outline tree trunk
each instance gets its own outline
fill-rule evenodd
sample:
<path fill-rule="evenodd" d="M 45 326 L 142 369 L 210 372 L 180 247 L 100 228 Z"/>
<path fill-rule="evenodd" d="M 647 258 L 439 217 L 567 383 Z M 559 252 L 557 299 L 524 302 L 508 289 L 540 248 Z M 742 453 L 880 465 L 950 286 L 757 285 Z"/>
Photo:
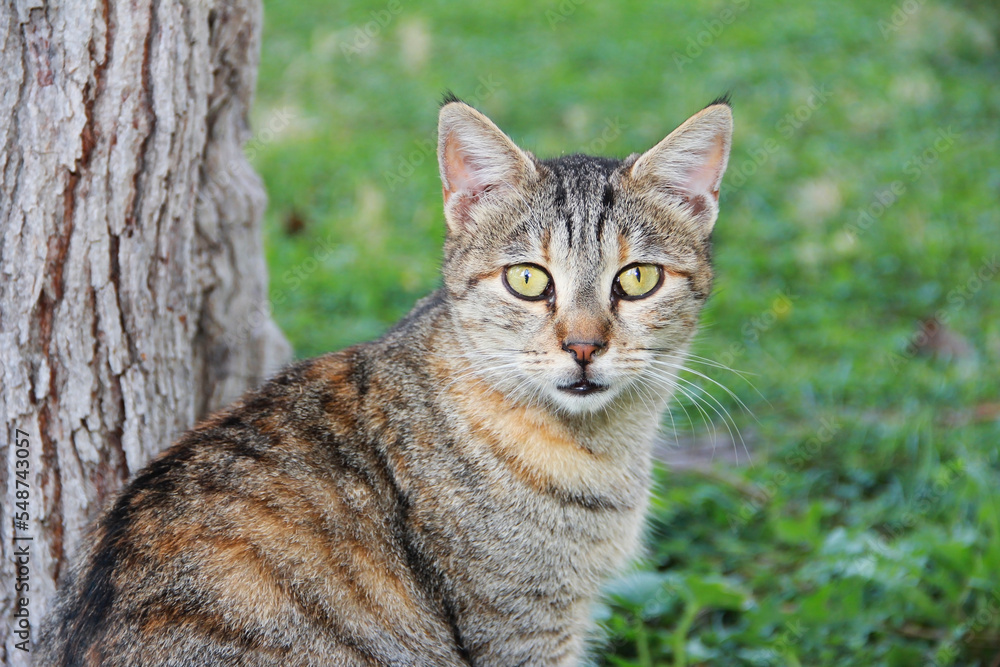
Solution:
<path fill-rule="evenodd" d="M 259 0 L 205 0 L 198 2 L 87 0 L 6 0 L 0 7 L 0 413 L 5 454 L 0 479 L 6 491 L 0 511 L 0 607 L 4 665 L 30 665 L 30 655 L 17 647 L 19 621 L 29 619 L 32 641 L 49 599 L 95 513 L 125 480 L 204 413 L 230 401 L 290 358 L 290 349 L 269 315 L 259 228 L 266 197 L 241 149 L 248 136 L 247 116 L 256 76 L 261 18 Z"/>

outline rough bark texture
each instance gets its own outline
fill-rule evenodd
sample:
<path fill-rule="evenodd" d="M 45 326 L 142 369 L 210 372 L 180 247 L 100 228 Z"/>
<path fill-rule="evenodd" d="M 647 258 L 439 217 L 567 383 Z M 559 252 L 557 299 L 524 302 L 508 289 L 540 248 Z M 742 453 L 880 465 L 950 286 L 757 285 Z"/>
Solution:
<path fill-rule="evenodd" d="M 30 655 L 15 648 L 15 549 L 30 545 L 28 608 L 33 636 L 58 579 L 82 538 L 85 527 L 120 484 L 208 410 L 230 401 L 290 357 L 290 349 L 266 311 L 266 275 L 258 227 L 265 202 L 262 187 L 240 150 L 248 135 L 247 112 L 255 81 L 261 13 L 258 0 L 209 0 L 181 3 L 140 0 L 68 0 L 60 3 L 0 0 L 0 405 L 4 459 L 0 474 L 5 493 L 0 514 L 0 607 L 4 665 L 30 665 Z M 17 466 L 16 428 L 28 434 L 29 529 L 15 530 Z"/>

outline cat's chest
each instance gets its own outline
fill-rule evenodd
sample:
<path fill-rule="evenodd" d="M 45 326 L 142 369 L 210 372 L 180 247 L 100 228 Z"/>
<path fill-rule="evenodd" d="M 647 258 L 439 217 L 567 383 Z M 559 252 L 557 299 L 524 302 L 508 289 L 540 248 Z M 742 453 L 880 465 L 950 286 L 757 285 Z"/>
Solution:
<path fill-rule="evenodd" d="M 421 544 L 442 579 L 444 596 L 463 646 L 477 665 L 546 664 L 575 664 L 572 656 L 577 654 L 588 631 L 591 605 L 602 583 L 624 564 L 638 546 L 647 494 L 644 480 L 635 478 L 617 494 L 604 493 L 608 488 L 600 485 L 599 493 L 552 486 L 555 480 L 527 473 L 528 462 L 512 460 L 510 454 L 498 454 L 487 439 L 479 440 L 473 435 L 442 461 L 434 483 L 424 488 L 410 514 Z M 610 476 L 628 477 L 619 470 L 608 469 Z M 564 656 L 558 661 L 545 662 L 551 656 Z"/>
<path fill-rule="evenodd" d="M 624 459 L 594 454 L 562 434 L 542 429 L 511 429 L 508 433 L 472 425 L 461 432 L 464 439 L 457 442 L 437 466 L 437 480 L 424 490 L 421 515 L 424 527 L 435 534 L 447 560 L 458 563 L 475 579 L 503 578 L 515 585 L 535 585 L 542 589 L 572 589 L 581 594 L 592 592 L 602 579 L 624 563 L 637 547 L 648 491 L 648 461 L 638 452 Z"/>
<path fill-rule="evenodd" d="M 645 506 L 645 489 L 636 489 L 627 500 L 621 496 L 611 498 L 596 494 L 581 494 L 525 481 L 522 473 L 500 463 L 465 488 L 458 489 L 451 500 L 451 514 L 456 535 L 454 557 L 476 563 L 488 564 L 494 573 L 535 582 L 550 580 L 564 582 L 579 578 L 579 585 L 573 588 L 588 589 L 623 563 L 637 547 Z"/>

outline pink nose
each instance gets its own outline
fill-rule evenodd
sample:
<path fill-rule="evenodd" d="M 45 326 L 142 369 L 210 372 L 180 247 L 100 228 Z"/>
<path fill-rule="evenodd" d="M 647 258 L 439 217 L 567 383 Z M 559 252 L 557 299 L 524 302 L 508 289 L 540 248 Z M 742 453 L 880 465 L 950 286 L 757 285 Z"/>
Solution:
<path fill-rule="evenodd" d="M 563 349 L 573 354 L 574 358 L 579 364 L 584 365 L 590 363 L 594 357 L 603 349 L 604 344 L 595 342 L 573 342 L 563 344 Z"/>

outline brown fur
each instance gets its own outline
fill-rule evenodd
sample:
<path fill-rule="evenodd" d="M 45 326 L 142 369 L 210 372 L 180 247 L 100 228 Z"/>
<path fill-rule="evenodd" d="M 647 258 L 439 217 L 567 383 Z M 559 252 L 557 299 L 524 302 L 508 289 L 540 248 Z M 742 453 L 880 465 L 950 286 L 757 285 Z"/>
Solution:
<path fill-rule="evenodd" d="M 716 211 L 713 197 L 728 154 L 729 107 L 712 106 L 645 155 L 620 162 L 576 157 L 544 163 L 518 148 L 482 115 L 459 102 L 442 109 L 441 159 L 448 226 L 443 289 L 428 297 L 383 339 L 294 365 L 239 402 L 195 427 L 133 479 L 97 524 L 43 627 L 38 665 L 132 667 L 179 665 L 364 665 L 495 666 L 576 664 L 585 648 L 589 609 L 602 581 L 624 564 L 637 545 L 646 504 L 651 441 L 670 391 L 657 359 L 682 359 L 711 281 L 708 238 Z M 610 286 L 624 265 L 639 261 L 663 265 L 664 286 L 642 300 L 618 300 Z M 546 300 L 525 301 L 502 285 L 503 268 L 521 261 L 543 265 L 554 287 Z M 565 351 L 573 340 L 600 347 L 586 366 Z M 674 168 L 670 160 L 688 160 L 701 149 L 705 161 Z M 582 381 L 587 391 L 572 393 L 565 384 Z"/>

